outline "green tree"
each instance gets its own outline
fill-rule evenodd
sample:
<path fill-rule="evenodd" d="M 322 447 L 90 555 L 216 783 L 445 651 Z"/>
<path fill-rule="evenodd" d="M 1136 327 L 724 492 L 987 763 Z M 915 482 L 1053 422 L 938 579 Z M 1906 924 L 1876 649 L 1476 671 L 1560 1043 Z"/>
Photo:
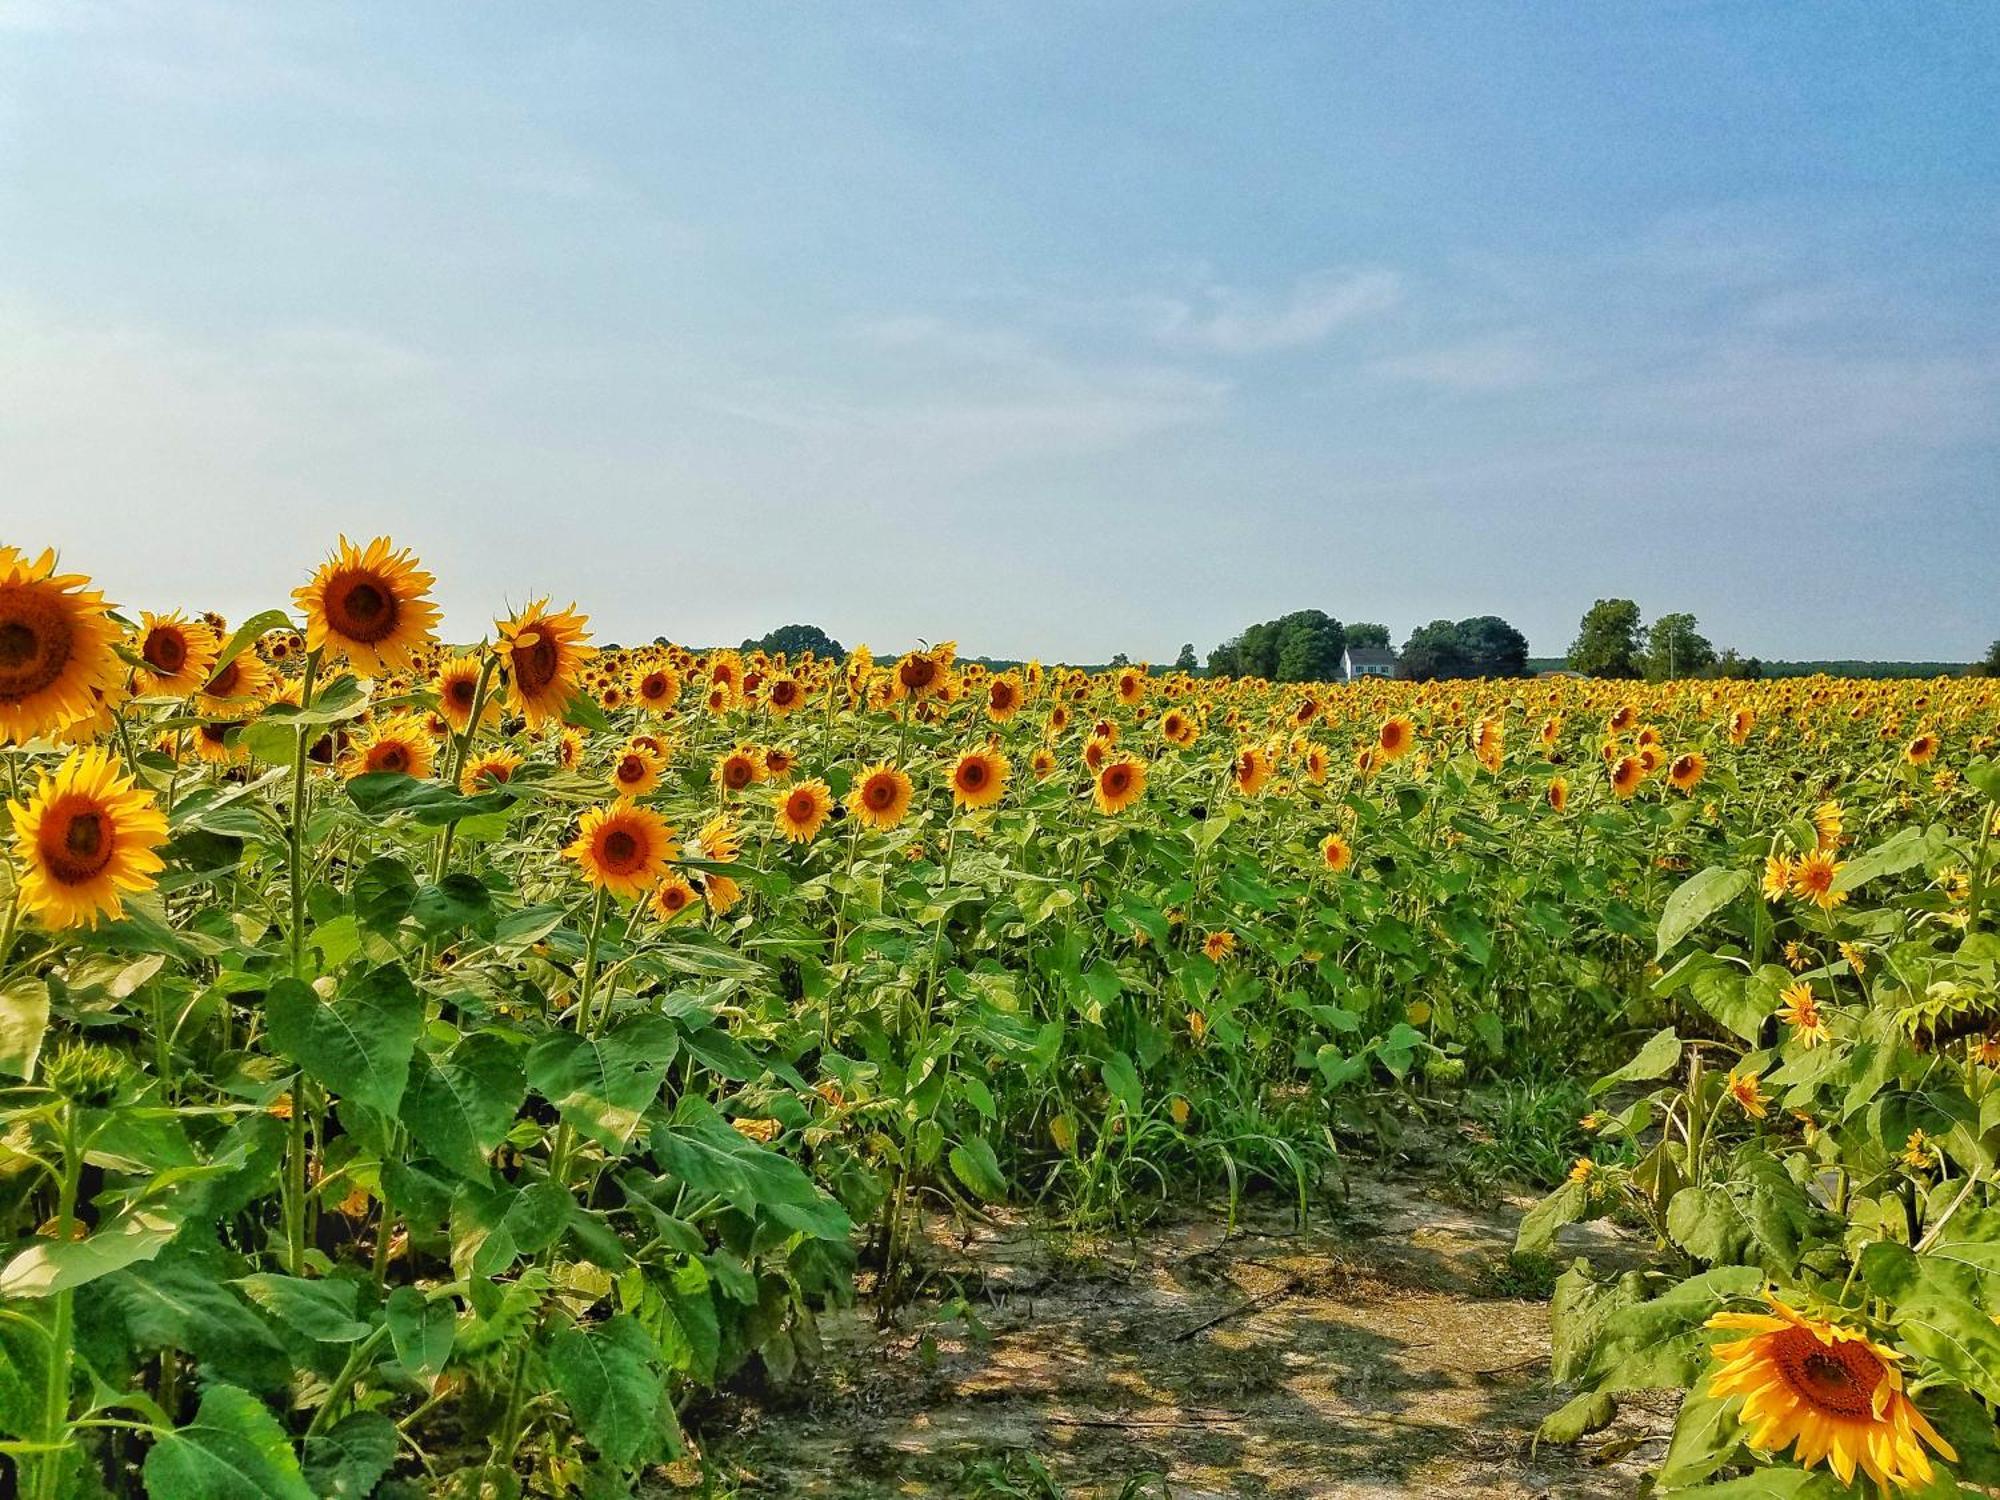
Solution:
<path fill-rule="evenodd" d="M 1192 642 L 1183 644 L 1174 663 L 1174 670 L 1185 673 L 1195 673 L 1199 668 L 1199 662 Z"/>
<path fill-rule="evenodd" d="M 1347 638 L 1340 622 L 1318 610 L 1304 610 L 1251 626 L 1210 653 L 1209 664 L 1211 674 L 1259 677 L 1275 681 L 1337 681 Z"/>
<path fill-rule="evenodd" d="M 772 631 L 760 639 L 744 640 L 743 650 L 762 650 L 768 653 L 782 653 L 794 661 L 809 649 L 816 657 L 842 660 L 845 654 L 842 646 L 817 625 L 790 624 Z"/>
<path fill-rule="evenodd" d="M 1387 626 L 1376 623 L 1356 623 L 1346 626 L 1346 646 L 1358 648 L 1390 649 L 1391 637 Z"/>
<path fill-rule="evenodd" d="M 1988 677 L 2000 677 L 2000 640 L 1996 640 L 1989 648 L 1987 655 L 1982 662 L 1975 665 L 1975 672 Z"/>
<path fill-rule="evenodd" d="M 1524 635 L 1501 618 L 1489 615 L 1461 620 L 1456 627 L 1460 647 L 1467 660 L 1467 675 L 1486 677 L 1518 677 L 1526 674 L 1528 643 Z"/>
<path fill-rule="evenodd" d="M 1582 618 L 1579 634 L 1568 650 L 1568 662 L 1572 670 L 1599 678 L 1632 678 L 1640 675 L 1640 613 L 1637 604 L 1628 599 L 1598 599 Z"/>
<path fill-rule="evenodd" d="M 1698 621 L 1692 613 L 1677 612 L 1661 615 L 1647 630 L 1647 648 L 1644 660 L 1646 676 L 1655 681 L 1698 676 L 1714 665 L 1717 659 L 1715 647 L 1697 631 Z"/>
<path fill-rule="evenodd" d="M 1418 681 L 1458 678 L 1470 675 L 1470 659 L 1458 624 L 1441 618 L 1415 630 L 1400 652 L 1400 668 L 1405 676 Z"/>

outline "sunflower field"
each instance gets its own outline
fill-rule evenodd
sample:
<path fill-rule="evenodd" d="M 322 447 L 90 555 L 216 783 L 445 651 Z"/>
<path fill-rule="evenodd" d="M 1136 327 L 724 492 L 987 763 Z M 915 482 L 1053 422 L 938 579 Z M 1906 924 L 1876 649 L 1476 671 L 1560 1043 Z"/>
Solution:
<path fill-rule="evenodd" d="M 2000 935 L 1994 928 L 2000 698 L 1989 680 L 1620 683 L 1574 679 L 1327 685 L 961 662 L 949 643 L 882 660 L 594 644 L 586 615 L 539 601 L 452 647 L 418 560 L 385 539 L 338 546 L 289 602 L 246 620 L 119 610 L 53 557 L 0 546 L 0 723 L 9 817 L 0 899 L 0 1468 L 24 1497 L 619 1496 L 689 1447 L 683 1414 L 729 1380 L 810 1381 L 824 1313 L 865 1293 L 884 1318 L 922 1294 L 924 1223 L 1007 1202 L 1066 1223 L 1134 1225 L 1177 1196 L 1265 1194 L 1307 1211 L 1340 1157 L 1407 1107 L 1528 1073 L 1589 1081 L 1591 1151 L 1521 1224 L 1522 1249 L 1550 1253 L 1569 1222 L 1612 1217 L 1652 1250 L 1645 1270 L 1571 1265 L 1555 1285 L 1553 1375 L 1573 1397 L 1543 1427 L 1550 1442 L 1602 1429 L 1628 1391 L 1684 1391 L 1657 1491 L 1711 1496 L 1958 1495 L 2000 1483 Z"/>

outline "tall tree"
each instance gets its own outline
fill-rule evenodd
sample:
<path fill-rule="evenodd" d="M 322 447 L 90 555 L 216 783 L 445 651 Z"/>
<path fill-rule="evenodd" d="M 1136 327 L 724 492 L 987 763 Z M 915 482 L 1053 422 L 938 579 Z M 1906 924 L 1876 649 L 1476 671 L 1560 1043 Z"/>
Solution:
<path fill-rule="evenodd" d="M 1692 613 L 1676 612 L 1662 615 L 1647 630 L 1647 649 L 1644 663 L 1647 676 L 1655 681 L 1698 676 L 1716 662 L 1715 647 L 1698 632 L 1698 621 Z"/>
<path fill-rule="evenodd" d="M 1470 661 L 1458 624 L 1441 618 L 1415 630 L 1406 642 L 1400 656 L 1400 668 L 1404 675 L 1418 681 L 1464 677 L 1470 674 Z"/>
<path fill-rule="evenodd" d="M 1354 623 L 1346 626 L 1346 646 L 1358 648 L 1389 649 L 1391 645 L 1391 637 L 1387 626 L 1377 623 Z"/>
<path fill-rule="evenodd" d="M 1460 646 L 1467 659 L 1468 674 L 1484 677 L 1518 677 L 1526 674 L 1528 643 L 1524 635 L 1501 618 L 1489 615 L 1459 621 L 1457 628 Z"/>
<path fill-rule="evenodd" d="M 1986 656 L 1982 662 L 1975 665 L 1975 671 L 1987 677 L 2000 677 L 2000 639 L 1992 643 Z"/>
<path fill-rule="evenodd" d="M 1337 681 L 1346 640 L 1342 623 L 1318 610 L 1301 610 L 1274 620 L 1256 623 L 1210 653 L 1209 668 L 1212 675 L 1251 676 L 1277 681 Z"/>
<path fill-rule="evenodd" d="M 1199 662 L 1192 642 L 1183 644 L 1174 664 L 1175 670 L 1185 673 L 1192 673 L 1198 670 Z"/>
<path fill-rule="evenodd" d="M 1568 660 L 1571 669 L 1594 677 L 1609 678 L 1632 678 L 1640 675 L 1640 613 L 1637 604 L 1628 599 L 1598 599 L 1582 618 L 1579 634 L 1569 649 Z"/>

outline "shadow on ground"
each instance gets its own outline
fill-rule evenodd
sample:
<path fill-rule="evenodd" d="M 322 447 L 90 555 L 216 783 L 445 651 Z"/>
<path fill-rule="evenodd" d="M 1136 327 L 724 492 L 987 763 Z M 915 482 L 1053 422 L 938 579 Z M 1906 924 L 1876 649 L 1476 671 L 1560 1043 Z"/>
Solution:
<path fill-rule="evenodd" d="M 1670 1424 L 1670 1404 L 1630 1404 L 1615 1426 L 1575 1450 L 1532 1446 L 1534 1426 L 1563 1399 L 1548 1383 L 1546 1302 L 1514 1295 L 1507 1261 L 1515 1214 L 1474 1212 L 1429 1200 L 1407 1185 L 1357 1180 L 1333 1230 L 1295 1232 L 1281 1221 L 1254 1221 L 1226 1238 L 1220 1219 L 1197 1217 L 1151 1226 L 1135 1241 L 1087 1241 L 1003 1223 L 928 1243 L 934 1301 L 914 1308 L 902 1327 L 877 1331 L 865 1308 L 827 1327 L 828 1363 L 791 1402 L 718 1412 L 708 1435 L 711 1456 L 724 1455 L 743 1494 L 806 1497 L 1065 1495 L 1080 1500 L 1128 1496 L 1221 1497 L 1561 1497 L 1565 1500 L 1609 1500 L 1634 1495 Z M 976 1319 L 938 1320 L 956 1296 Z"/>

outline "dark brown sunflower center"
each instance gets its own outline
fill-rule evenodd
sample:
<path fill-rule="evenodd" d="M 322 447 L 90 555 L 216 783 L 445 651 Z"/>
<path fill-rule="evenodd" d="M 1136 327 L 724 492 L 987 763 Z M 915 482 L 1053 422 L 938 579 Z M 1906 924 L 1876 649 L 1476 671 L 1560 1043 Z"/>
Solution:
<path fill-rule="evenodd" d="M 1873 1416 L 1873 1394 L 1886 1373 L 1883 1363 L 1860 1343 L 1844 1341 L 1829 1347 L 1806 1329 L 1792 1328 L 1777 1336 L 1776 1359 L 1795 1391 L 1808 1403 L 1824 1413 L 1851 1418 Z"/>
<path fill-rule="evenodd" d="M 216 697 L 229 697 L 234 695 L 242 674 L 242 668 L 238 660 L 232 659 L 229 663 L 216 672 L 207 685 L 205 691 Z"/>
<path fill-rule="evenodd" d="M 394 591 L 381 580 L 363 573 L 340 581 L 328 592 L 326 604 L 328 623 L 341 634 L 367 644 L 373 644 L 390 636 L 396 628 L 400 608 Z"/>
<path fill-rule="evenodd" d="M 906 688 L 915 690 L 927 687 L 935 678 L 937 670 L 936 664 L 927 658 L 917 657 L 903 663 L 899 669 L 900 678 Z"/>
<path fill-rule="evenodd" d="M 449 683 L 447 689 L 447 697 L 454 706 L 469 711 L 476 694 L 476 684 L 469 678 L 456 678 Z"/>
<path fill-rule="evenodd" d="M 794 793 L 788 801 L 787 808 L 788 815 L 793 822 L 801 824 L 810 821 L 816 811 L 816 802 L 809 792 L 802 791 Z"/>
<path fill-rule="evenodd" d="M 886 778 L 880 778 L 869 782 L 864 795 L 867 805 L 874 810 L 884 810 L 891 806 L 895 799 L 895 786 Z"/>
<path fill-rule="evenodd" d="M 407 747 L 399 743 L 391 743 L 376 748 L 371 757 L 371 762 L 375 770 L 385 772 L 401 772 L 408 771 L 411 761 Z"/>
<path fill-rule="evenodd" d="M 1107 791 L 1113 795 L 1122 794 L 1128 787 L 1131 779 L 1129 769 L 1120 765 L 1111 767 L 1105 774 L 1104 783 Z"/>
<path fill-rule="evenodd" d="M 644 779 L 646 768 L 644 760 L 636 755 L 628 755 L 621 760 L 618 769 L 618 779 L 625 782 L 637 782 Z"/>
<path fill-rule="evenodd" d="M 753 773 L 752 766 L 745 760 L 732 760 L 724 767 L 724 783 L 730 790 L 742 790 L 750 783 Z"/>
<path fill-rule="evenodd" d="M 176 674 L 185 666 L 188 654 L 185 640 L 176 630 L 159 629 L 150 633 L 146 639 L 143 655 L 149 665 L 166 674 Z"/>
<path fill-rule="evenodd" d="M 796 687 L 790 682 L 781 681 L 773 684 L 771 691 L 771 699 L 773 703 L 781 705 L 790 703 L 796 695 Z"/>
<path fill-rule="evenodd" d="M 648 699 L 657 699 L 664 698 L 666 694 L 666 683 L 664 677 L 657 673 L 647 676 L 641 683 L 641 694 Z"/>
<path fill-rule="evenodd" d="M 546 691 L 557 678 L 561 663 L 558 646 L 545 626 L 538 628 L 535 643 L 525 650 L 514 651 L 512 658 L 517 686 L 526 694 L 533 696 Z"/>
<path fill-rule="evenodd" d="M 606 867 L 617 873 L 626 873 L 637 867 L 640 861 L 641 847 L 639 840 L 631 831 L 623 828 L 614 828 L 604 835 L 600 845 L 600 855 Z"/>
<path fill-rule="evenodd" d="M 983 763 L 976 761 L 966 763 L 961 769 L 959 777 L 961 785 L 970 790 L 978 790 L 987 782 L 987 772 Z"/>
<path fill-rule="evenodd" d="M 17 701 L 46 688 L 59 679 L 71 656 L 72 630 L 69 621 L 57 610 L 26 591 L 0 591 L 0 702 Z"/>
<path fill-rule="evenodd" d="M 100 874 L 112 858 L 115 832 L 105 814 L 95 806 L 73 806 L 54 808 L 44 825 L 39 843 L 45 869 L 58 882 L 68 885 L 80 884 Z"/>

